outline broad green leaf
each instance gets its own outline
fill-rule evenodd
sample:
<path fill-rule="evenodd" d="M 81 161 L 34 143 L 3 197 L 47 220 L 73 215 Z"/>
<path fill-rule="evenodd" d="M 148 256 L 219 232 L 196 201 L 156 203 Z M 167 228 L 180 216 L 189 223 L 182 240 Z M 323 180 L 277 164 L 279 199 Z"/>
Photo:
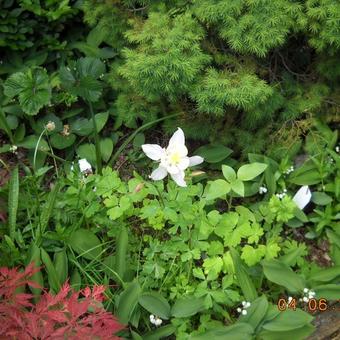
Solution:
<path fill-rule="evenodd" d="M 331 281 L 337 277 L 339 277 L 340 275 L 340 266 L 332 266 L 334 267 L 324 268 L 323 268 L 317 272 L 309 276 L 309 280 L 311 281 L 322 282 L 327 282 Z"/>
<path fill-rule="evenodd" d="M 312 200 L 315 204 L 322 205 L 326 205 L 332 202 L 333 201 L 332 197 L 323 192 L 313 192 L 312 195 Z"/>
<path fill-rule="evenodd" d="M 312 288 L 315 291 L 316 295 L 317 298 L 321 299 L 321 298 L 329 300 L 339 300 L 340 298 L 340 285 L 338 284 L 327 284 L 323 285 L 320 285 Z"/>
<path fill-rule="evenodd" d="M 222 165 L 222 171 L 223 175 L 225 178 L 229 183 L 234 181 L 236 178 L 236 173 L 232 167 L 226 165 Z"/>
<path fill-rule="evenodd" d="M 41 271 L 37 271 L 39 272 L 34 273 L 30 279 L 32 281 L 40 286 L 42 288 L 37 288 L 29 287 L 32 292 L 34 296 L 34 300 L 36 303 L 41 293 L 44 286 L 44 282 L 43 275 Z M 35 267 L 39 267 L 42 265 L 41 260 L 41 251 L 39 247 L 34 243 L 33 242 L 30 248 L 30 254 L 28 258 L 27 257 L 28 261 L 26 265 L 33 262 L 35 266 Z"/>
<path fill-rule="evenodd" d="M 45 69 L 35 67 L 37 68 L 31 68 L 24 72 L 18 72 L 13 74 L 5 81 L 4 90 L 5 95 L 11 98 L 18 96 L 19 102 L 22 109 L 27 115 L 36 115 L 42 107 L 50 103 L 51 97 L 51 88 L 48 75 Z"/>
<path fill-rule="evenodd" d="M 299 169 L 294 172 L 290 175 L 289 180 L 289 182 L 299 185 L 312 185 L 317 184 L 321 182 L 321 177 L 319 172 L 315 169 L 311 169 L 303 172 Z"/>
<path fill-rule="evenodd" d="M 278 260 L 272 259 L 270 260 L 263 260 L 262 262 L 264 274 L 267 279 L 275 283 L 284 287 L 289 291 L 293 293 L 298 293 L 302 292 L 305 286 L 306 286 L 304 280 L 297 274 L 288 266 Z"/>
<path fill-rule="evenodd" d="M 244 190 L 245 192 L 244 183 L 239 179 L 237 179 L 232 182 L 231 183 L 231 187 L 233 191 L 242 197 L 244 196 Z"/>
<path fill-rule="evenodd" d="M 162 319 L 168 320 L 170 318 L 171 314 L 171 308 L 168 302 L 160 293 L 154 292 L 148 292 L 150 293 L 145 293 L 141 294 L 138 301 L 140 305 L 144 308 L 149 312 L 161 318 Z"/>
<path fill-rule="evenodd" d="M 152 340 L 167 339 L 176 331 L 176 327 L 174 325 L 170 324 L 167 325 L 151 331 L 143 335 L 143 340 Z"/>
<path fill-rule="evenodd" d="M 56 148 L 56 149 L 60 150 L 64 149 L 73 145 L 76 139 L 76 137 L 74 134 L 70 134 L 67 136 L 66 136 L 59 134 L 53 134 L 50 138 L 51 143 L 52 147 Z"/>
<path fill-rule="evenodd" d="M 128 232 L 126 227 L 122 226 L 119 234 L 116 240 L 116 244 L 115 263 L 115 270 L 121 278 L 122 279 L 124 279 L 124 275 L 126 271 L 127 267 L 127 263 L 126 261 L 127 257 L 128 239 Z"/>
<path fill-rule="evenodd" d="M 54 254 L 54 264 L 55 270 L 58 276 L 60 284 L 61 283 L 62 284 L 67 280 L 68 276 L 68 259 L 67 254 L 65 249 L 63 249 L 63 250 Z"/>
<path fill-rule="evenodd" d="M 230 253 L 232 257 L 234 265 L 236 277 L 238 283 L 241 288 L 242 292 L 245 297 L 247 301 L 254 301 L 257 297 L 257 293 L 255 287 L 240 258 L 239 255 L 235 249 L 231 248 L 230 249 Z"/>
<path fill-rule="evenodd" d="M 100 132 L 104 127 L 107 122 L 109 115 L 109 113 L 107 112 L 103 112 L 95 114 L 95 118 L 97 130 L 97 132 Z M 90 122 L 93 127 L 93 125 L 92 118 L 91 120 L 90 118 Z"/>
<path fill-rule="evenodd" d="M 263 294 L 262 296 L 256 299 L 252 302 L 250 307 L 247 310 L 247 315 L 243 316 L 243 315 L 240 316 L 239 321 L 250 325 L 251 325 L 255 330 L 261 322 L 263 320 L 267 313 L 268 307 L 268 303 L 267 299 Z"/>
<path fill-rule="evenodd" d="M 105 138 L 100 141 L 100 147 L 102 159 L 106 162 L 109 160 L 112 154 L 113 148 L 113 142 L 111 138 Z"/>
<path fill-rule="evenodd" d="M 9 183 L 8 204 L 8 222 L 9 234 L 12 240 L 16 239 L 15 238 L 16 228 L 17 213 L 19 200 L 19 170 L 18 166 L 16 166 L 13 171 L 11 175 L 11 178 Z"/>
<path fill-rule="evenodd" d="M 201 334 L 190 336 L 188 340 L 205 340 L 209 339 L 214 340 L 251 340 L 255 337 L 253 335 L 254 331 L 253 327 L 249 324 L 241 322 L 238 322 L 233 325 L 226 327 L 217 327 L 219 328 L 209 330 Z"/>
<path fill-rule="evenodd" d="M 135 281 L 130 283 L 127 287 L 119 296 L 119 298 L 117 308 L 117 315 L 121 323 L 126 324 L 128 323 L 135 309 L 138 302 L 138 299 L 141 292 L 141 288 L 138 282 L 136 281 Z"/>
<path fill-rule="evenodd" d="M 100 241 L 96 235 L 90 231 L 86 229 L 78 229 L 73 233 L 69 239 L 68 243 L 76 253 L 85 258 L 91 260 L 95 259 L 99 259 L 100 255 L 102 251 L 102 246 Z"/>
<path fill-rule="evenodd" d="M 70 283 L 71 287 L 77 291 L 80 290 L 81 286 L 81 277 L 79 271 L 76 269 L 74 269 L 70 278 Z"/>
<path fill-rule="evenodd" d="M 313 319 L 313 317 L 307 313 L 297 308 L 296 310 L 288 309 L 286 311 L 282 312 L 276 317 L 272 320 L 263 324 L 262 328 L 270 331 L 281 332 L 288 331 L 296 329 L 303 327 L 308 324 L 310 324 Z"/>
<path fill-rule="evenodd" d="M 210 183 L 210 186 L 209 186 L 206 198 L 209 200 L 214 199 L 221 197 L 225 195 L 230 191 L 231 187 L 229 183 L 224 180 L 220 179 L 219 179 Z"/>
<path fill-rule="evenodd" d="M 275 340 L 290 339 L 299 340 L 308 339 L 310 334 L 311 336 L 314 331 L 315 331 L 315 327 L 311 324 L 306 324 L 305 326 L 288 331 L 279 332 L 275 331 L 262 330 L 259 334 L 259 338 L 262 340 Z"/>
<path fill-rule="evenodd" d="M 206 309 L 205 301 L 204 297 L 200 297 L 200 298 L 194 296 L 188 297 L 177 299 L 171 310 L 171 313 L 173 317 L 180 318 L 185 318 L 196 314 L 201 311 Z"/>
<path fill-rule="evenodd" d="M 202 156 L 207 163 L 217 163 L 223 160 L 229 156 L 232 152 L 232 150 L 222 145 L 218 145 L 210 144 L 211 145 L 206 145 L 202 146 L 195 151 L 194 154 L 197 155 Z"/>
<path fill-rule="evenodd" d="M 268 165 L 267 164 L 255 162 L 255 163 L 248 164 L 241 166 L 238 170 L 237 174 L 237 178 L 243 181 L 248 181 L 253 179 L 260 175 L 260 174 L 264 172 Z"/>
<path fill-rule="evenodd" d="M 28 149 L 34 149 L 37 147 L 39 136 L 33 135 L 31 135 L 26 137 L 25 136 L 24 140 L 19 143 L 18 142 L 18 146 Z M 38 150 L 43 151 L 49 151 L 49 147 L 46 141 L 42 138 L 41 138 L 38 146 Z"/>
<path fill-rule="evenodd" d="M 41 249 L 41 258 L 43 263 L 44 263 L 47 273 L 48 280 L 50 288 L 56 293 L 57 292 L 58 292 L 61 286 L 57 272 L 52 262 L 50 257 L 46 251 L 42 248 Z"/>
<path fill-rule="evenodd" d="M 81 158 L 85 158 L 92 166 L 96 166 L 96 155 L 95 146 L 96 145 L 87 143 L 79 146 L 76 151 L 79 157 Z"/>

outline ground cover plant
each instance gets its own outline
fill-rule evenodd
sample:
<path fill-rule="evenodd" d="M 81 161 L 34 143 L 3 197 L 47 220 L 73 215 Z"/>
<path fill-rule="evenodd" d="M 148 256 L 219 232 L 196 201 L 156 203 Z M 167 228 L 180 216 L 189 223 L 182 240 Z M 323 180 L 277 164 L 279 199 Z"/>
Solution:
<path fill-rule="evenodd" d="M 0 319 L 7 326 L 0 331 L 0 338 L 55 339 L 60 338 L 121 339 L 306 339 L 316 331 L 315 315 L 340 310 L 340 199 L 339 87 L 340 7 L 336 0 L 257 0 L 148 1 L 118 0 L 50 1 L 46 2 L 4 0 L 0 4 Z"/>

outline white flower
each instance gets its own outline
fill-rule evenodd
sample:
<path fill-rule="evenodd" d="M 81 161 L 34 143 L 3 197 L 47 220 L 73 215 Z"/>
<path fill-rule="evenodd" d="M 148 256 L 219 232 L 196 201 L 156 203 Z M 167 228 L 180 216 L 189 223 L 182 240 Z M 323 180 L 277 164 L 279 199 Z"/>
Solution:
<path fill-rule="evenodd" d="M 166 177 L 168 173 L 177 184 L 182 187 L 186 187 L 186 183 L 184 179 L 185 174 L 184 170 L 191 166 L 197 165 L 203 162 L 203 158 L 199 156 L 187 157 L 188 151 L 185 145 L 185 137 L 181 128 L 178 128 L 171 138 L 167 148 L 163 148 L 156 144 L 146 144 L 142 145 L 142 149 L 146 156 L 160 163 L 159 167 L 153 171 L 149 177 L 154 180 L 161 180 Z"/>
<path fill-rule="evenodd" d="M 261 186 L 259 189 L 259 194 L 263 194 L 267 193 L 267 188 L 265 186 Z"/>
<path fill-rule="evenodd" d="M 245 306 L 246 305 L 246 301 L 242 301 L 242 306 Z"/>
<path fill-rule="evenodd" d="M 13 152 L 11 153 L 16 153 L 16 152 L 18 148 L 16 145 L 12 145 L 9 149 L 9 151 Z"/>
<path fill-rule="evenodd" d="M 338 154 L 340 151 L 340 146 L 339 145 L 335 147 L 335 150 Z"/>
<path fill-rule="evenodd" d="M 246 302 L 245 307 L 245 308 L 249 308 L 251 305 L 251 303 L 250 302 Z"/>
<path fill-rule="evenodd" d="M 308 293 L 309 291 L 309 289 L 308 288 L 304 288 L 303 291 L 304 293 Z"/>
<path fill-rule="evenodd" d="M 247 311 L 245 309 L 243 310 L 242 311 L 242 315 L 247 315 Z"/>
<path fill-rule="evenodd" d="M 158 327 L 159 326 L 162 324 L 162 319 L 158 318 L 155 318 L 154 325 Z"/>
<path fill-rule="evenodd" d="M 309 300 L 307 297 L 303 297 L 303 301 L 306 302 L 310 301 Z"/>
<path fill-rule="evenodd" d="M 150 318 L 150 322 L 153 324 L 154 324 L 155 318 L 155 316 L 151 314 L 149 318 Z"/>
<path fill-rule="evenodd" d="M 45 128 L 50 132 L 56 129 L 54 128 L 56 127 L 54 122 L 53 121 L 49 121 L 46 125 Z"/>
<path fill-rule="evenodd" d="M 239 306 L 237 309 L 238 314 L 239 313 L 243 312 L 242 311 L 242 310 Z"/>
<path fill-rule="evenodd" d="M 293 200 L 296 204 L 301 210 L 310 202 L 312 195 L 312 194 L 308 186 L 302 186 L 297 192 L 293 198 Z"/>
<path fill-rule="evenodd" d="M 89 171 L 92 172 L 92 168 L 90 163 L 85 159 L 81 159 L 78 161 L 79 167 L 81 172 L 85 172 Z"/>

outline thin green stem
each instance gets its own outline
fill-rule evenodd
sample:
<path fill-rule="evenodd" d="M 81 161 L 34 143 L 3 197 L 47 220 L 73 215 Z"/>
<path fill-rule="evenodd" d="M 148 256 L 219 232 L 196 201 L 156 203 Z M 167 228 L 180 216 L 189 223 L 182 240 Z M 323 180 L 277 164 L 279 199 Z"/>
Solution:
<path fill-rule="evenodd" d="M 161 193 L 157 186 L 155 186 L 156 189 L 159 195 L 162 207 L 165 208 L 165 206 L 163 198 Z"/>
<path fill-rule="evenodd" d="M 54 164 L 56 172 L 57 178 L 59 178 L 59 175 L 58 168 L 54 153 L 50 142 L 48 134 L 47 133 L 47 138 L 50 150 L 51 150 L 51 152 Z"/>
<path fill-rule="evenodd" d="M 97 171 L 100 175 L 102 172 L 102 163 L 100 145 L 98 131 L 92 104 L 89 100 L 88 102 L 89 108 L 90 110 L 93 123 L 94 133 L 95 145 L 96 155 Z"/>
<path fill-rule="evenodd" d="M 38 140 L 37 144 L 35 148 L 33 162 L 33 168 L 35 172 L 36 170 L 36 159 L 37 153 L 41 139 L 46 130 L 45 128 L 44 128 L 39 137 Z"/>

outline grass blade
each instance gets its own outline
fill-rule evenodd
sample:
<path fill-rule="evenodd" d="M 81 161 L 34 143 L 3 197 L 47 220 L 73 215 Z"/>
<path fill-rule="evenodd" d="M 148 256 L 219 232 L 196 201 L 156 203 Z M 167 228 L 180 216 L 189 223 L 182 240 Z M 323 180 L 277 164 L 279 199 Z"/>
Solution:
<path fill-rule="evenodd" d="M 13 241 L 15 237 L 16 223 L 18 205 L 19 195 L 19 170 L 17 166 L 13 171 L 9 184 L 8 206 L 9 218 L 8 217 L 9 235 Z"/>

